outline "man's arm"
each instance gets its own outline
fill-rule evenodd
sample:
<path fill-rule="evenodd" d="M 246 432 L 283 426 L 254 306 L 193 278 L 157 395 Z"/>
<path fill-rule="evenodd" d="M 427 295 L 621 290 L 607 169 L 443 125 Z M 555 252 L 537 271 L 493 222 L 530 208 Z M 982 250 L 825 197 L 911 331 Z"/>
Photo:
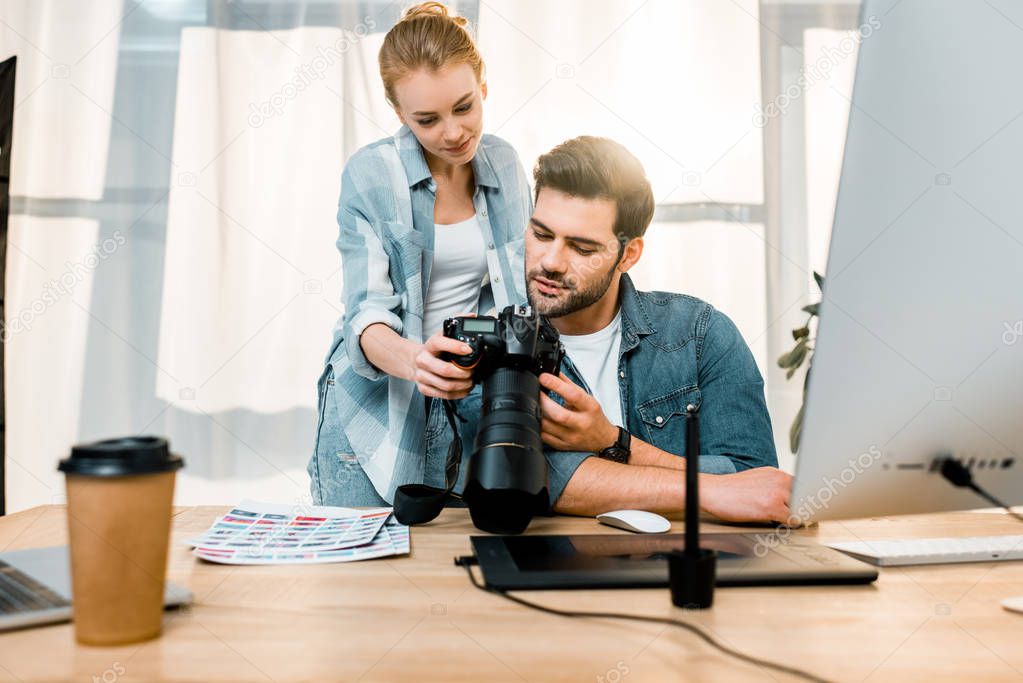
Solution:
<path fill-rule="evenodd" d="M 676 512 L 684 508 L 684 472 L 671 469 L 645 466 L 625 465 L 594 457 L 590 457 L 583 461 L 574 472 L 554 506 L 554 511 L 559 513 L 590 516 L 616 509 L 641 509 L 662 513 Z"/>
<path fill-rule="evenodd" d="M 629 465 L 655 467 L 684 471 L 686 462 L 685 458 L 669 453 L 643 441 L 634 435 L 631 435 L 630 444 L 630 452 Z"/>
<path fill-rule="evenodd" d="M 559 377 L 545 373 L 539 378 L 542 386 L 560 395 L 566 402 L 565 406 L 558 405 L 549 396 L 541 395 L 541 405 L 543 416 L 541 427 L 544 444 L 562 451 L 578 451 L 596 454 L 614 443 L 618 436 L 618 428 L 609 421 L 595 398 L 573 383 L 563 374 Z M 663 450 L 631 434 L 629 465 L 657 467 L 685 471 L 685 458 Z M 701 470 L 709 470 L 717 472 L 734 472 L 735 468 L 727 457 L 701 454 Z"/>
<path fill-rule="evenodd" d="M 634 508 L 676 514 L 684 509 L 684 469 L 634 464 L 620 464 L 589 456 L 608 442 L 612 431 L 618 430 L 609 423 L 595 399 L 566 378 L 546 373 L 539 377 L 542 387 L 561 395 L 566 405 L 560 405 L 541 393 L 543 442 L 550 448 L 567 452 L 546 454 L 551 470 L 551 486 L 549 491 L 555 512 L 590 516 L 611 510 Z M 756 467 L 731 474 L 700 474 L 701 509 L 725 521 L 770 521 L 789 522 L 788 498 L 791 488 L 791 476 L 773 467 Z M 672 456 L 647 444 L 641 444 L 641 462 L 662 461 Z M 724 391 L 724 385 L 715 386 L 715 395 Z M 775 454 L 771 443 L 770 454 Z"/>
<path fill-rule="evenodd" d="M 616 509 L 640 509 L 666 514 L 676 514 L 685 510 L 685 472 L 667 468 L 619 464 L 590 456 L 576 468 L 553 508 L 556 513 L 590 516 Z M 790 514 L 788 504 L 792 476 L 774 468 L 764 467 L 726 475 L 700 474 L 699 478 L 701 510 L 725 521 L 765 521 L 788 522 Z"/>
<path fill-rule="evenodd" d="M 651 444 L 640 439 L 633 434 L 631 438 L 631 455 L 628 464 L 633 465 L 650 466 L 685 471 L 686 467 L 686 459 L 683 454 L 677 454 L 663 450 Z M 699 470 L 704 473 L 723 474 L 733 473 L 737 471 L 734 461 L 729 456 L 701 453 L 699 460 Z"/>
<path fill-rule="evenodd" d="M 766 466 L 776 467 L 778 463 L 775 449 L 772 426 L 765 399 L 763 380 L 751 351 L 731 319 L 716 309 L 711 314 L 701 348 L 698 382 L 702 398 L 700 409 L 701 449 L 703 453 L 726 455 L 733 461 L 737 470 Z"/>

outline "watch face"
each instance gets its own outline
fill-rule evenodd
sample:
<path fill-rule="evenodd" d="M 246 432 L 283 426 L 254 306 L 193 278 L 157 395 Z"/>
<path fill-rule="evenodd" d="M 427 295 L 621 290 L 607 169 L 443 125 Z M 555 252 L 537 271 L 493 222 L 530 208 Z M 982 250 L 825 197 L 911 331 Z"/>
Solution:
<path fill-rule="evenodd" d="M 623 464 L 627 463 L 629 456 L 629 452 L 616 446 L 611 447 L 606 449 L 599 454 L 602 458 Z"/>

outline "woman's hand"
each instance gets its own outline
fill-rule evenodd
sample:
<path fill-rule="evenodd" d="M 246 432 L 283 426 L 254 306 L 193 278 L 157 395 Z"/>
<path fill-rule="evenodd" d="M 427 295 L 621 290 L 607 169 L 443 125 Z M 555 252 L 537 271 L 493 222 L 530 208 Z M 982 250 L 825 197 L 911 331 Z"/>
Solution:
<path fill-rule="evenodd" d="M 460 367 L 452 362 L 441 359 L 441 353 L 446 352 L 457 355 L 465 355 L 472 352 L 472 348 L 467 344 L 444 336 L 442 332 L 437 332 L 413 352 L 411 378 L 416 384 L 419 391 L 426 396 L 443 399 L 457 399 L 465 397 L 472 388 L 472 370 Z"/>

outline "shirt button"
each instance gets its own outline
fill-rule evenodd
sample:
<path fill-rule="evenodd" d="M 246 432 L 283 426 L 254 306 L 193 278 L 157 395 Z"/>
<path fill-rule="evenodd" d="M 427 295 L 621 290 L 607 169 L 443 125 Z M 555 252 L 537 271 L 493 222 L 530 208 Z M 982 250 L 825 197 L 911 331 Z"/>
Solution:
<path fill-rule="evenodd" d="M 493 242 L 491 242 L 488 244 L 488 248 L 492 250 L 493 248 L 494 250 L 495 246 Z"/>
<path fill-rule="evenodd" d="M 663 423 L 663 418 L 662 416 L 658 416 L 655 418 L 655 422 L 659 424 Z"/>
<path fill-rule="evenodd" d="M 620 371 L 619 374 L 620 378 L 625 378 L 626 375 L 624 371 Z"/>
<path fill-rule="evenodd" d="M 501 280 L 501 278 L 499 277 L 495 277 L 494 281 L 495 283 L 499 283 Z"/>
<path fill-rule="evenodd" d="M 487 217 L 487 215 L 488 215 L 486 210 L 481 211 L 481 213 L 482 217 Z"/>

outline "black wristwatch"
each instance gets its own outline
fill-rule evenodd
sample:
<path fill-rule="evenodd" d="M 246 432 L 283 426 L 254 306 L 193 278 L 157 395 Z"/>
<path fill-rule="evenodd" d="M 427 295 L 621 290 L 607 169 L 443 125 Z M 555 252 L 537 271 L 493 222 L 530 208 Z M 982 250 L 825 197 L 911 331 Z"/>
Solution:
<path fill-rule="evenodd" d="M 598 457 L 622 464 L 627 464 L 629 460 L 631 452 L 631 434 L 623 427 L 618 427 L 618 436 L 615 443 L 599 452 Z"/>

